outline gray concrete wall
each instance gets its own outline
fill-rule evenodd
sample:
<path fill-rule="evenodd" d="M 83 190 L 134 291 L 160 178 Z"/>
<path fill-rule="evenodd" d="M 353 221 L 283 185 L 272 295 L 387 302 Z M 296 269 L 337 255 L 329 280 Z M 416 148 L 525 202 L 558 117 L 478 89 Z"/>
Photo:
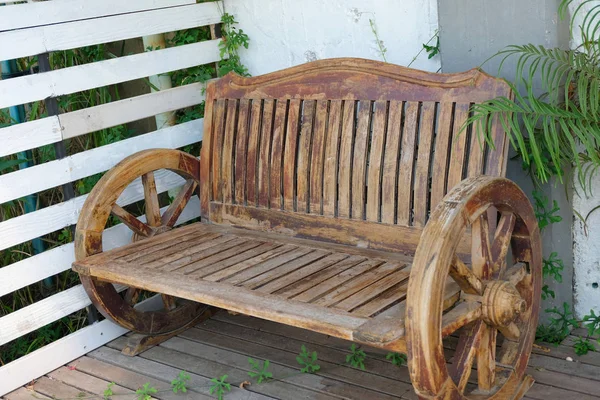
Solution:
<path fill-rule="evenodd" d="M 494 58 L 486 62 L 490 57 L 510 44 L 524 44 L 531 43 L 548 47 L 557 47 L 568 48 L 569 40 L 568 21 L 560 21 L 557 14 L 559 0 L 504 0 L 500 1 L 488 0 L 475 1 L 471 0 L 438 0 L 438 8 L 442 65 L 442 72 L 458 72 L 482 65 L 484 70 L 493 75 L 497 75 L 501 58 Z M 557 252 L 559 257 L 563 259 L 565 264 L 562 284 L 550 283 L 556 293 L 556 300 L 546 301 L 543 308 L 564 303 L 573 304 L 572 282 L 573 278 L 573 258 L 571 225 L 573 220 L 572 207 L 567 198 L 572 198 L 563 185 L 548 185 L 543 189 L 551 201 L 556 199 L 561 208 L 561 214 L 563 221 L 545 229 L 543 233 L 543 249 L 546 257 L 552 252 Z M 533 190 L 531 179 L 523 172 L 520 160 L 509 160 L 507 176 L 517 182 L 530 197 Z M 505 64 L 499 75 L 511 80 L 515 77 L 515 60 Z"/>

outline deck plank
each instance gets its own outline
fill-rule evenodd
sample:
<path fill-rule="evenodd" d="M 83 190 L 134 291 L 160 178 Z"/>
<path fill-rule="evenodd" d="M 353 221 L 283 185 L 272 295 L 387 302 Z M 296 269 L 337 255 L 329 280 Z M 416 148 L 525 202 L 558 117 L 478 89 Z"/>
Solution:
<path fill-rule="evenodd" d="M 395 367 L 385 357 L 387 351 L 364 346 L 366 372 L 343 365 L 351 343 L 345 340 L 293 327 L 241 315 L 232 315 L 222 312 L 199 325 L 135 357 L 124 356 L 120 352 L 128 338 L 121 337 L 79 359 L 36 380 L 33 384 L 5 395 L 6 400 L 73 398 L 80 396 L 101 396 L 108 383 L 115 382 L 113 393 L 133 397 L 135 391 L 145 383 L 157 388 L 156 399 L 174 400 L 213 399 L 208 392 L 211 378 L 227 374 L 233 390 L 225 395 L 229 399 L 271 400 L 308 399 L 364 399 L 385 400 L 395 398 L 416 399 L 406 366 Z M 600 400 L 599 392 L 600 368 L 595 357 L 574 355 L 571 342 L 566 342 L 556 347 L 535 347 L 530 360 L 528 373 L 537 381 L 526 394 L 525 399 L 544 400 L 563 400 L 568 397 L 583 400 Z M 255 383 L 243 389 L 237 386 L 248 379 L 248 357 L 258 360 L 270 359 L 270 370 L 276 379 L 259 385 Z M 301 374 L 295 357 L 303 343 L 311 351 L 317 351 L 321 370 L 314 374 Z M 182 370 L 186 370 L 191 377 L 188 393 L 173 394 L 169 383 Z M 451 357 L 454 345 L 451 338 L 446 343 L 446 357 Z M 573 357 L 573 362 L 565 360 L 566 356 Z"/>

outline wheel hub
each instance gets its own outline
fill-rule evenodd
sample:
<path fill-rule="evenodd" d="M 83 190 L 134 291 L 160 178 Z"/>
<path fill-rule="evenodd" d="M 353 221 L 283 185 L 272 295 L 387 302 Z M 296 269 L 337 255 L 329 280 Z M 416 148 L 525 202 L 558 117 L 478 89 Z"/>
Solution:
<path fill-rule="evenodd" d="M 134 232 L 132 236 L 132 238 L 131 242 L 134 243 L 140 240 L 148 239 L 149 238 L 166 232 L 171 230 L 172 228 L 166 225 L 162 225 L 158 227 L 152 227 L 152 232 L 149 236 L 144 236 Z"/>
<path fill-rule="evenodd" d="M 507 326 L 517 318 L 520 314 L 525 312 L 527 307 L 526 301 L 523 299 L 518 291 L 510 282 L 504 281 L 496 281 L 488 283 L 483 294 L 482 311 L 484 321 L 490 325 L 498 327 Z"/>

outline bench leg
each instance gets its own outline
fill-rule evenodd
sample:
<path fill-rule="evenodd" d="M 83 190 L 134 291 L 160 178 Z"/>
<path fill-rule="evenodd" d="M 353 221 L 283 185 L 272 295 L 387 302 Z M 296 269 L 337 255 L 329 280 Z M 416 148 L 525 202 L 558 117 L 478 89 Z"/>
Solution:
<path fill-rule="evenodd" d="M 135 356 L 157 345 L 202 322 L 214 315 L 218 309 L 209 306 L 203 313 L 203 314 L 189 323 L 174 331 L 168 333 L 155 335 L 145 335 L 137 333 L 133 333 L 128 336 L 127 344 L 125 346 L 122 350 L 122 354 L 129 356 Z"/>

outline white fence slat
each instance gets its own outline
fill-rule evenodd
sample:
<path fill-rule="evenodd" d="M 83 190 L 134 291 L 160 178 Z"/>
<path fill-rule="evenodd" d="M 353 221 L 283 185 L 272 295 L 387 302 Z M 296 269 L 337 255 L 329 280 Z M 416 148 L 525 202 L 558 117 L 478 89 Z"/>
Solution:
<path fill-rule="evenodd" d="M 116 41 L 219 23 L 221 19 L 221 3 L 211 2 L 119 15 L 71 22 L 10 31 L 0 32 L 0 61 L 41 54 L 47 52 L 65 50 L 103 43 L 107 43 Z"/>
<path fill-rule="evenodd" d="M 128 331 L 106 319 L 100 322 L 86 327 L 41 348 L 17 360 L 0 367 L 0 397 L 75 359 L 80 357 L 114 339 L 124 334 Z"/>
<path fill-rule="evenodd" d="M 61 0 L 63 1 L 39 2 L 24 4 L 19 7 L 8 7 L 0 9 L 0 31 L 10 30 L 79 20 L 91 18 L 108 16 L 121 14 L 190 4 L 194 4 L 196 0 L 89 0 L 85 1 L 77 0 Z"/>
<path fill-rule="evenodd" d="M 37 120 L 16 124 L 0 129 L 0 158 L 5 156 L 60 141 L 62 137 L 58 117 L 54 116 Z"/>
<path fill-rule="evenodd" d="M 218 45 L 221 39 L 207 41 L 122 57 L 26 76 L 8 79 L 0 81 L 0 108 L 29 103 L 49 97 L 54 97 L 119 83 L 219 61 L 220 57 Z"/>
<path fill-rule="evenodd" d="M 0 129 L 0 157 L 35 148 L 103 129 L 134 121 L 166 112 L 173 111 L 201 103 L 205 97 L 202 91 L 203 83 L 194 83 L 188 85 L 138 96 L 67 113 L 13 125 Z"/>
<path fill-rule="evenodd" d="M 104 320 L 79 330 L 0 368 L 0 397 L 67 363 L 86 354 L 128 332 L 127 330 L 108 320 Z M 155 309 L 163 303 L 160 296 L 156 295 L 139 303 L 135 307 L 145 311 Z"/>
<path fill-rule="evenodd" d="M 139 151 L 154 148 L 179 148 L 202 140 L 203 130 L 203 118 L 159 130 L 73 155 L 62 159 L 49 162 L 0 176 L 0 204 L 34 193 L 70 182 L 108 170 L 127 156 Z"/>
<path fill-rule="evenodd" d="M 163 113 L 177 110 L 199 104 L 206 98 L 202 92 L 203 83 L 195 83 L 188 85 L 151 93 L 92 107 L 59 115 L 60 125 L 62 126 L 63 140 L 107 128 Z"/>
<path fill-rule="evenodd" d="M 80 310 L 85 307 L 92 304 L 82 285 L 78 285 L 53 295 L 28 306 L 13 312 L 5 316 L 0 318 L 0 346 L 70 314 Z"/>
<path fill-rule="evenodd" d="M 0 251 L 24 242 L 61 229 L 76 223 L 80 212 L 88 195 L 83 195 L 70 200 L 10 219 L 0 223 Z M 162 170 L 155 174 L 157 189 L 159 193 L 173 189 L 184 184 L 185 180 L 173 172 Z M 139 178 L 127 187 L 118 199 L 118 204 L 124 206 L 143 199 L 143 186 Z"/>
<path fill-rule="evenodd" d="M 9 265 L 0 269 L 0 297 L 37 282 L 49 277 L 70 269 L 72 263 L 75 260 L 73 243 L 69 243 Z M 123 224 L 119 224 L 106 230 L 103 235 L 103 249 L 106 251 L 123 245 L 130 242 L 131 238 L 131 231 Z M 197 196 L 193 196 L 177 221 L 177 225 L 187 222 L 199 216 L 200 212 L 199 200 Z M 143 215 L 139 220 L 146 221 Z"/>

